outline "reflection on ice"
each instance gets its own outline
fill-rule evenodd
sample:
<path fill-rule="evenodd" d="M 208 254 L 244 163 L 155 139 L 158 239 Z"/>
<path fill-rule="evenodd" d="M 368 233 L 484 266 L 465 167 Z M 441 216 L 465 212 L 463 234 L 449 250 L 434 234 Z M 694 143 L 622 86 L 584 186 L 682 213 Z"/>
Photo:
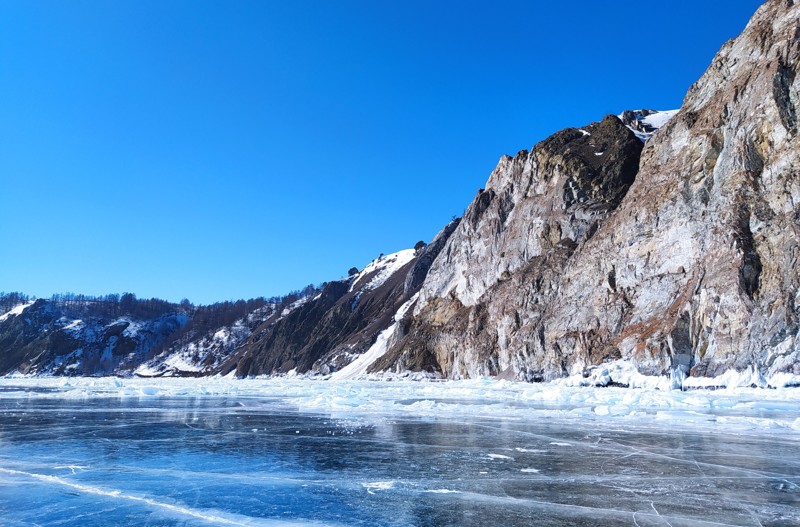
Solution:
<path fill-rule="evenodd" d="M 755 390 L 736 392 L 649 392 L 617 389 L 551 392 L 546 387 L 477 381 L 458 383 L 319 383 L 306 381 L 150 380 L 21 380 L 0 380 L 0 517 L 3 525 L 99 526 L 104 525 L 275 525 L 436 526 L 621 525 L 625 526 L 800 525 L 800 436 L 795 391 Z M 598 405 L 613 408 L 619 404 L 634 409 L 626 413 L 596 413 Z M 157 395 L 127 395 L 144 387 L 155 388 Z"/>

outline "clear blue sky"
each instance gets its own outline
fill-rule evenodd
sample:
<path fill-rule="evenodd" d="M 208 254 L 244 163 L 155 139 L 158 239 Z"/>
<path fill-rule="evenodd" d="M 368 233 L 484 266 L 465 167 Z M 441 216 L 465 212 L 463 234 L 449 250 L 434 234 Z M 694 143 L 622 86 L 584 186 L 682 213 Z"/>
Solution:
<path fill-rule="evenodd" d="M 453 216 L 461 214 L 502 154 L 525 150 L 559 128 L 583 125 L 624 109 L 679 107 L 687 87 L 699 77 L 723 42 L 739 33 L 760 2 L 751 0 L 514 2 L 352 1 L 23 1 L 0 1 L 0 290 L 17 290 L 39 296 L 68 291 L 91 294 L 127 291 L 177 301 L 186 296 L 195 303 L 276 294 L 344 276 L 348 268 L 429 239 Z"/>

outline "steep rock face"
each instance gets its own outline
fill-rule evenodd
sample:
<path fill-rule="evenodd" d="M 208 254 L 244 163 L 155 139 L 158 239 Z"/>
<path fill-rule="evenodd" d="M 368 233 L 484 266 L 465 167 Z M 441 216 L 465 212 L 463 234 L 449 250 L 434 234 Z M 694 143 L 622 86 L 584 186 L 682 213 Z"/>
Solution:
<path fill-rule="evenodd" d="M 596 222 L 618 203 L 635 177 L 642 144 L 616 117 L 608 116 L 604 120 L 581 129 L 566 129 L 537 144 L 531 152 L 522 151 L 513 158 L 504 156 L 489 178 L 486 189 L 481 189 L 439 259 L 434 263 L 422 288 L 417 313 L 429 299 L 451 295 L 466 306 L 475 305 L 488 288 L 509 276 L 535 257 L 544 255 L 563 240 L 580 241 L 596 227 Z"/>
<path fill-rule="evenodd" d="M 622 156 L 598 178 L 581 176 L 578 162 L 590 166 L 581 151 L 569 147 L 579 138 L 576 131 L 556 133 L 555 150 L 537 145 L 531 153 L 503 159 L 430 271 L 406 335 L 376 367 L 417 369 L 431 363 L 450 378 L 504 372 L 524 379 L 545 379 L 581 371 L 608 358 L 631 358 L 643 373 L 662 374 L 681 369 L 694 375 L 716 375 L 730 368 L 756 367 L 764 376 L 783 371 L 800 372 L 798 333 L 800 209 L 800 146 L 797 141 L 798 67 L 800 60 L 800 7 L 787 0 L 771 0 L 760 8 L 739 38 L 724 45 L 703 77 L 690 89 L 680 112 L 646 143 L 636 181 L 627 189 L 633 175 L 613 168 L 626 165 L 632 158 Z M 619 134 L 607 134 L 620 152 L 625 142 Z M 604 144 L 599 161 L 614 148 Z M 593 129 L 584 142 L 601 135 Z M 583 174 L 598 174 L 589 167 Z"/>
<path fill-rule="evenodd" d="M 545 344 L 580 356 L 586 343 L 612 348 L 622 356 L 635 359 L 643 371 L 660 374 L 677 367 L 697 375 L 717 375 L 730 368 L 757 367 L 762 374 L 798 369 L 798 251 L 800 208 L 799 155 L 795 110 L 800 101 L 796 76 L 800 54 L 800 7 L 784 0 L 767 2 L 757 12 L 741 36 L 723 46 L 704 76 L 689 90 L 680 113 L 649 141 L 642 157 L 640 173 L 622 205 L 579 255 L 561 292 L 566 302 L 544 325 Z"/>
<path fill-rule="evenodd" d="M 502 158 L 490 177 L 486 189 L 481 189 L 432 267 L 422 287 L 413 320 L 405 327 L 405 335 L 374 368 L 425 369 L 434 366 L 448 376 L 455 377 L 496 374 L 512 366 L 519 351 L 509 347 L 512 336 L 531 318 L 539 319 L 557 290 L 554 284 L 572 253 L 585 242 L 622 199 L 636 174 L 642 142 L 614 116 L 581 129 L 566 129 L 537 144 L 532 151 Z"/>
<path fill-rule="evenodd" d="M 269 319 L 254 330 L 250 339 L 216 370 L 224 375 L 234 370 L 238 377 L 295 371 L 299 373 L 312 372 L 327 373 L 339 370 L 369 349 L 380 333 L 393 323 L 395 313 L 417 293 L 431 265 L 458 223 L 454 220 L 430 244 L 417 251 L 410 249 L 377 259 L 355 276 L 347 280 L 328 283 L 319 295 L 274 318 Z"/>

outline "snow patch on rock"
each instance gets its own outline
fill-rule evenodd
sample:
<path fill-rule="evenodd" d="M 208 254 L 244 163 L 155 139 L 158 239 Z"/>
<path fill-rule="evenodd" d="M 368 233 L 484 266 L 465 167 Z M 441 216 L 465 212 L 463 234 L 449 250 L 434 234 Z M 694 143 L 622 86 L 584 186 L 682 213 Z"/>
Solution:
<path fill-rule="evenodd" d="M 350 292 L 358 290 L 363 292 L 373 290 L 379 287 L 394 274 L 415 257 L 416 251 L 413 249 L 406 249 L 395 253 L 380 257 L 372 261 L 361 271 L 356 275 L 350 288 Z"/>
<path fill-rule="evenodd" d="M 618 116 L 627 127 L 641 140 L 645 142 L 654 135 L 656 131 L 662 127 L 674 116 L 680 111 L 678 109 L 662 111 L 658 110 L 638 109 L 640 110 L 627 110 Z"/>
<path fill-rule="evenodd" d="M 389 344 L 396 331 L 398 331 L 401 321 L 411 307 L 416 301 L 418 297 L 418 293 L 414 295 L 399 308 L 393 318 L 393 323 L 379 334 L 375 342 L 366 352 L 359 356 L 349 364 L 340 370 L 331 375 L 331 380 L 344 380 L 356 378 L 365 374 L 370 366 L 387 352 Z"/>
<path fill-rule="evenodd" d="M 30 302 L 18 305 L 13 308 L 4 314 L 0 315 L 0 323 L 11 317 L 19 316 L 29 307 L 34 304 L 34 301 L 30 301 Z"/>

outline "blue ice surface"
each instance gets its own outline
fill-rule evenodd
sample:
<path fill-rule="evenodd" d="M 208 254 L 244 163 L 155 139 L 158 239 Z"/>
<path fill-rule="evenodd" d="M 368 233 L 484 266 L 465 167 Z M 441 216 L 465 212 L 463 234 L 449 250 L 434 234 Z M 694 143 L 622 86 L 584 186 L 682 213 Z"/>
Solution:
<path fill-rule="evenodd" d="M 682 429 L 667 424 L 590 420 L 541 419 L 537 421 L 467 417 L 352 416 L 340 419 L 301 411 L 271 399 L 205 398 L 4 398 L 0 392 L 0 526 L 202 526 L 206 525 L 491 526 L 694 526 L 727 525 L 800 526 L 800 444 L 795 436 Z"/>

